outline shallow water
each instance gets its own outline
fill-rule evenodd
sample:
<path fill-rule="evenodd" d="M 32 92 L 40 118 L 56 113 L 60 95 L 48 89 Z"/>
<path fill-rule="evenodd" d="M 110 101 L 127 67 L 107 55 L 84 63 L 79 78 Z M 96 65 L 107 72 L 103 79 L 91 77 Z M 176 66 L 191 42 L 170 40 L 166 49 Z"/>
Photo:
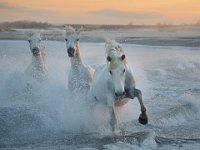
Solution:
<path fill-rule="evenodd" d="M 138 123 L 139 107 L 138 101 L 135 99 L 131 101 L 122 108 L 120 116 L 121 121 L 120 123 L 123 136 L 120 133 L 116 135 L 111 134 L 110 128 L 106 125 L 109 117 L 105 115 L 97 114 L 97 119 L 93 120 L 96 124 L 91 124 L 91 120 L 85 103 L 83 98 L 72 96 L 67 89 L 67 77 L 70 65 L 64 42 L 48 41 L 45 42 L 46 58 L 46 63 L 49 75 L 48 82 L 40 83 L 27 77 L 24 73 L 24 71 L 31 61 L 31 55 L 27 41 L 12 41 L 2 40 L 0 43 L 0 148 L 5 149 L 99 149 L 186 149 L 190 148 L 195 149 L 199 149 L 200 143 L 200 54 L 200 48 L 181 47 L 147 46 L 128 44 L 123 45 L 126 51 L 128 62 L 132 68 L 136 82 L 136 87 L 142 90 L 144 102 L 148 110 L 149 123 L 145 126 Z M 96 65 L 104 63 L 105 59 L 104 44 L 98 43 L 81 43 L 81 50 L 83 61 L 90 65 Z M 27 83 L 31 84 L 31 90 L 27 90 Z"/>

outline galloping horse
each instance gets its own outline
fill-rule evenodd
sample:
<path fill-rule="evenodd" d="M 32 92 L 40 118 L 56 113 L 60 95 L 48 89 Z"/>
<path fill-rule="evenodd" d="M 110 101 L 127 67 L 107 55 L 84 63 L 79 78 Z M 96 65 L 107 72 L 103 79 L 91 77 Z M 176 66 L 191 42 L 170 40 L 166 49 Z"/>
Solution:
<path fill-rule="evenodd" d="M 32 77 L 40 82 L 46 80 L 47 78 L 47 71 L 45 63 L 45 55 L 44 48 L 45 48 L 42 42 L 41 37 L 39 33 L 32 35 L 28 41 L 30 46 L 30 49 L 32 53 L 32 61 L 26 70 L 25 73 Z"/>
<path fill-rule="evenodd" d="M 93 82 L 92 82 L 90 91 L 88 94 L 88 98 L 92 100 L 94 104 L 94 105 L 99 103 L 104 104 L 109 108 L 109 111 L 111 115 L 110 124 L 112 128 L 113 132 L 117 126 L 118 120 L 115 109 L 122 106 L 128 102 L 130 97 L 132 99 L 136 97 L 138 98 L 141 108 L 141 113 L 139 117 L 139 122 L 142 124 L 147 124 L 148 121 L 146 113 L 146 109 L 143 103 L 142 99 L 142 95 L 140 90 L 135 88 L 135 83 L 130 67 L 127 65 L 126 58 L 124 51 L 121 45 L 120 45 L 116 42 L 112 40 L 108 41 L 107 40 L 106 46 L 107 64 L 98 67 L 95 71 Z"/>
<path fill-rule="evenodd" d="M 90 84 L 93 78 L 94 70 L 94 69 L 83 63 L 81 58 L 79 42 L 79 33 L 81 33 L 75 30 L 75 29 L 71 27 L 67 27 L 66 30 L 66 46 L 68 54 L 69 57 L 71 62 L 71 66 L 68 78 L 68 87 L 71 92 L 73 92 L 73 94 L 86 94 L 88 91 L 90 87 Z"/>

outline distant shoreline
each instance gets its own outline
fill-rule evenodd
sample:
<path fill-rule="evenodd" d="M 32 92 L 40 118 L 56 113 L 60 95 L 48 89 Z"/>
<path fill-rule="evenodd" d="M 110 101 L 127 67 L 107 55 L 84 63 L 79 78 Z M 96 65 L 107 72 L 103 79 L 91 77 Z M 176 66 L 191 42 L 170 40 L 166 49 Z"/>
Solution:
<path fill-rule="evenodd" d="M 131 29 L 125 28 L 127 29 L 123 28 L 105 29 L 99 28 L 93 30 L 89 30 L 89 28 L 83 28 L 83 32 L 82 30 L 80 36 L 80 41 L 83 42 L 91 42 L 100 43 L 105 42 L 105 39 L 115 39 L 119 42 L 121 43 L 136 44 L 142 45 L 161 46 L 173 46 L 196 47 L 200 47 L 200 27 L 188 26 L 184 26 L 180 27 L 176 26 L 172 26 L 174 27 L 159 27 L 151 27 L 129 28 Z M 64 41 L 65 37 L 65 32 L 64 28 L 56 27 L 49 27 L 51 28 L 43 29 L 13 29 L 15 28 L 5 31 L 1 31 L 0 34 L 0 40 L 28 40 L 29 36 L 34 33 L 36 32 L 40 32 L 42 36 L 43 40 L 62 41 Z"/>

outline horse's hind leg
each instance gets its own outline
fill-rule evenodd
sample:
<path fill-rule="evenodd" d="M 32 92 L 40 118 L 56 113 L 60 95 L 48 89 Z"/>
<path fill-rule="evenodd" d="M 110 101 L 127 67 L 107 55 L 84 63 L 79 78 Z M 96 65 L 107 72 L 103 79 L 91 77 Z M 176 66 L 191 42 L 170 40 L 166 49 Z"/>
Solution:
<path fill-rule="evenodd" d="M 146 113 L 146 109 L 143 103 L 142 96 L 142 94 L 140 90 L 135 88 L 134 91 L 134 96 L 137 97 L 138 100 L 140 104 L 141 108 L 141 113 L 139 117 L 139 119 L 138 119 L 141 124 L 147 124 L 148 122 L 148 118 Z"/>

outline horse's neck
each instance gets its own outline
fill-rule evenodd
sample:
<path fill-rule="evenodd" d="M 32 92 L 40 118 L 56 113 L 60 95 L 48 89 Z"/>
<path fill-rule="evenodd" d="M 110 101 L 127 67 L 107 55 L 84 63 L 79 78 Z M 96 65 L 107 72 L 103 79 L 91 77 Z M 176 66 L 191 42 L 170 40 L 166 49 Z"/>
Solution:
<path fill-rule="evenodd" d="M 100 66 L 95 72 L 96 75 L 95 76 L 96 78 L 94 80 L 98 79 L 97 80 L 98 84 L 103 87 L 104 90 L 110 89 L 109 85 L 111 81 L 110 76 L 109 78 L 108 70 L 106 65 L 102 66 Z"/>
<path fill-rule="evenodd" d="M 44 67 L 44 61 L 42 57 L 43 56 L 32 56 L 32 62 L 34 66 L 34 67 L 38 67 L 39 68 Z"/>
<path fill-rule="evenodd" d="M 71 64 L 73 66 L 72 69 L 75 69 L 83 65 L 81 58 L 80 53 L 77 53 L 76 56 L 70 58 Z"/>
<path fill-rule="evenodd" d="M 98 69 L 98 71 L 95 71 L 95 75 L 96 74 L 93 80 L 92 85 L 90 92 L 91 96 L 96 97 L 94 98 L 98 101 L 101 101 L 106 104 L 108 99 L 108 101 L 111 101 L 115 99 L 113 92 L 114 93 L 111 82 L 113 81 L 109 78 L 108 69 L 107 71 L 107 67 L 105 64 L 104 66 L 100 66 Z"/>
<path fill-rule="evenodd" d="M 125 89 L 129 90 L 130 89 L 135 88 L 135 81 L 133 75 L 132 70 L 128 65 L 127 68 L 125 82 Z"/>

